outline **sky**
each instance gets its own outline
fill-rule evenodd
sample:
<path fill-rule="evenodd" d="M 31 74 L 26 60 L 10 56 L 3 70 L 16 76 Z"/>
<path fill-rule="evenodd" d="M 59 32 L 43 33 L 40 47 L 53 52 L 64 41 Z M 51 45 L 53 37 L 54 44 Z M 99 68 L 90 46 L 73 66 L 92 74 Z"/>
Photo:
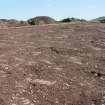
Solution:
<path fill-rule="evenodd" d="M 0 18 L 11 19 L 9 18 L 21 20 L 26 20 L 33 17 L 38 16 L 49 16 L 54 18 L 58 20 L 69 17 L 84 18 L 89 20 L 90 19 L 96 18 L 101 16 L 105 16 L 105 0 L 0 0 Z"/>

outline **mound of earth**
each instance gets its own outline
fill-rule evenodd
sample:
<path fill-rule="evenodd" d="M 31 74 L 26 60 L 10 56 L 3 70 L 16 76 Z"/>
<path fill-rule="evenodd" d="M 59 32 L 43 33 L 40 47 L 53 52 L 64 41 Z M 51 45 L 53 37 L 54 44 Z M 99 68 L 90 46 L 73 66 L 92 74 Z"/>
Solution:
<path fill-rule="evenodd" d="M 38 16 L 40 17 L 36 17 L 28 20 L 28 23 L 31 25 L 38 25 L 49 24 L 53 24 L 57 23 L 57 21 L 50 17 L 44 16 Z"/>

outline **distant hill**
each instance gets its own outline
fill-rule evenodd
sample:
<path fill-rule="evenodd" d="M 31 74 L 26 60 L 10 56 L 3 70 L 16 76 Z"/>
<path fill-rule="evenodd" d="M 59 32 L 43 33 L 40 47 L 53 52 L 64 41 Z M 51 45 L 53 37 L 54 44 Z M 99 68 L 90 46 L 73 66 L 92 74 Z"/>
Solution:
<path fill-rule="evenodd" d="M 28 20 L 28 23 L 31 25 L 37 25 L 50 24 L 54 24 L 58 22 L 54 19 L 50 17 L 46 16 L 37 16 L 39 17 L 35 17 Z"/>
<path fill-rule="evenodd" d="M 37 25 L 50 24 L 54 24 L 58 23 L 56 20 L 50 17 L 46 16 L 37 16 L 39 17 L 35 17 L 30 19 L 26 21 L 20 21 L 13 19 L 0 19 L 0 28 L 2 28 L 15 27 L 26 26 L 33 25 Z"/>
<path fill-rule="evenodd" d="M 16 27 L 27 26 L 34 25 L 38 25 L 51 24 L 66 23 L 79 23 L 90 22 L 90 23 L 94 22 L 105 23 L 105 16 L 96 18 L 97 19 L 93 19 L 89 21 L 84 19 L 81 19 L 73 17 L 69 18 L 65 18 L 61 20 L 57 21 L 51 17 L 47 16 L 36 16 L 38 17 L 34 17 L 29 19 L 25 21 L 20 20 L 22 21 L 20 21 L 15 19 L 0 19 L 0 28 Z"/>
<path fill-rule="evenodd" d="M 91 21 L 98 22 L 105 23 L 105 16 L 101 17 L 99 17 L 95 19 L 94 19 Z"/>

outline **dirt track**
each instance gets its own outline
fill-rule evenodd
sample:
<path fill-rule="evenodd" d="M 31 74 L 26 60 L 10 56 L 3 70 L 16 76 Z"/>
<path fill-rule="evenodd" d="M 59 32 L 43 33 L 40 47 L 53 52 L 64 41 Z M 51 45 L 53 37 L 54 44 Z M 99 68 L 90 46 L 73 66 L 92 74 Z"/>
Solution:
<path fill-rule="evenodd" d="M 68 25 L 66 24 L 64 25 L 40 26 L 26 27 L 14 29 L 0 29 L 0 105 L 105 105 L 105 24 L 80 24 Z"/>

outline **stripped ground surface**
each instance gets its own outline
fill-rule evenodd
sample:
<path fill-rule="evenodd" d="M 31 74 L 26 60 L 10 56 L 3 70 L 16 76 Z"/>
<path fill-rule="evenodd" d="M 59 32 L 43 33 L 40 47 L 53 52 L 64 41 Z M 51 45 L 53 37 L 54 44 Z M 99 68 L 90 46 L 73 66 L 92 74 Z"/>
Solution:
<path fill-rule="evenodd" d="M 105 105 L 105 24 L 96 24 L 73 24 L 71 25 L 67 24 L 59 25 L 27 27 L 19 28 L 15 29 L 0 29 L 0 105 Z"/>

